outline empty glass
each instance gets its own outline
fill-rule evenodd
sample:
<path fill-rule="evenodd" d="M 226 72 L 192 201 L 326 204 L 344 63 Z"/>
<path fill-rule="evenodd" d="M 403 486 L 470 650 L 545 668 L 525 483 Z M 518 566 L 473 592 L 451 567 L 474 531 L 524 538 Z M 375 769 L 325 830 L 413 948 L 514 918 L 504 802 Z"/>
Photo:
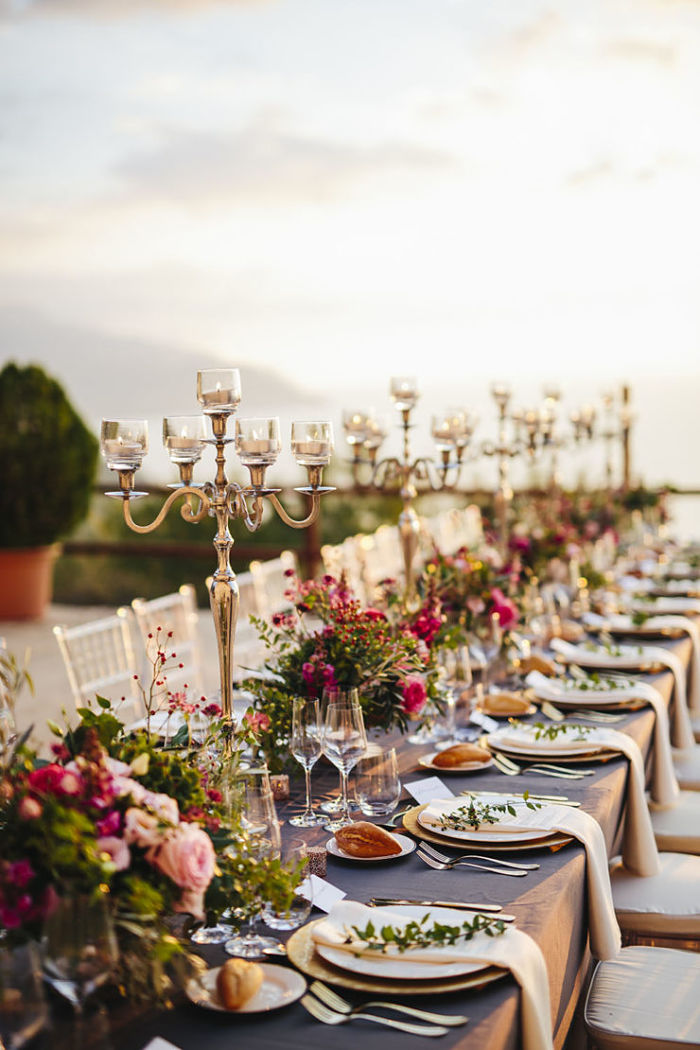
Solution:
<path fill-rule="evenodd" d="M 472 686 L 472 674 L 468 646 L 462 645 L 454 648 L 442 647 L 437 652 L 437 661 L 442 688 L 442 696 L 445 707 L 445 712 L 437 727 L 438 734 L 453 740 L 457 734 L 456 715 L 457 704 L 465 691 Z"/>
<path fill-rule="evenodd" d="M 359 703 L 336 703 L 329 703 L 326 712 L 323 730 L 323 752 L 339 770 L 341 775 L 341 806 L 336 818 L 325 825 L 327 830 L 335 831 L 352 823 L 348 806 L 347 776 L 365 752 L 367 745 L 362 709 Z"/>
<path fill-rule="evenodd" d="M 355 795 L 364 816 L 383 816 L 392 813 L 398 804 L 401 793 L 401 784 L 399 778 L 396 751 L 393 747 L 385 750 L 373 743 L 358 761 L 355 771 Z"/>
<path fill-rule="evenodd" d="M 48 1013 L 43 989 L 41 963 L 37 949 L 34 944 L 27 944 L 13 949 L 7 948 L 0 950 L 0 1046 L 8 1050 L 18 1050 L 35 1037 L 47 1023 Z"/>
<path fill-rule="evenodd" d="M 322 729 L 325 722 L 325 716 L 329 703 L 360 703 L 358 688 L 340 689 L 337 685 L 324 688 L 321 700 L 320 716 Z M 336 814 L 340 812 L 342 807 L 342 794 L 337 796 L 328 801 L 322 802 L 319 808 L 326 814 Z M 349 807 L 351 811 L 359 808 L 354 799 L 349 799 Z"/>
<path fill-rule="evenodd" d="M 311 800 L 310 772 L 322 753 L 319 703 L 317 699 L 294 698 L 292 710 L 292 730 L 290 744 L 291 753 L 302 766 L 305 774 L 306 804 L 303 813 L 288 820 L 291 825 L 301 827 L 310 827 L 321 823 L 325 820 L 314 812 Z"/>

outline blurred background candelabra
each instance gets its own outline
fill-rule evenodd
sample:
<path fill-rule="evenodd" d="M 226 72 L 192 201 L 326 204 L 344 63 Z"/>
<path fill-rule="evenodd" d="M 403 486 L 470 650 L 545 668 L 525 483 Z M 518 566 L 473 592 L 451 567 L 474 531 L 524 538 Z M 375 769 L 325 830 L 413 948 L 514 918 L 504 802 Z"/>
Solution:
<path fill-rule="evenodd" d="M 189 523 L 199 523 L 207 515 L 216 519 L 217 530 L 213 543 L 218 561 L 209 590 L 216 635 L 219 662 L 222 712 L 225 718 L 231 720 L 234 639 L 239 603 L 238 585 L 229 561 L 233 541 L 229 528 L 230 519 L 242 519 L 248 531 L 256 532 L 262 522 L 265 498 L 270 502 L 281 519 L 292 528 L 304 529 L 318 518 L 321 496 L 334 490 L 322 484 L 322 470 L 330 461 L 333 443 L 331 423 L 326 421 L 292 422 L 291 449 L 297 463 L 308 471 L 308 484 L 295 490 L 310 497 L 310 511 L 304 519 L 295 520 L 286 512 L 277 495 L 280 490 L 265 484 L 266 469 L 275 462 L 282 448 L 278 417 L 236 419 L 234 437 L 227 436 L 228 419 L 236 412 L 242 396 L 238 369 L 213 369 L 197 372 L 197 397 L 204 415 L 166 417 L 163 422 L 163 440 L 171 460 L 179 468 L 180 477 L 153 522 L 141 526 L 131 516 L 131 500 L 148 494 L 134 489 L 134 476 L 149 448 L 146 420 L 105 419 L 102 423 L 101 450 L 108 467 L 118 473 L 120 489 L 106 494 L 123 500 L 124 521 L 136 533 L 148 533 L 158 528 L 175 502 L 182 499 L 181 516 Z M 213 482 L 193 483 L 193 470 L 207 444 L 216 450 L 216 474 Z M 225 450 L 233 442 L 240 462 L 249 470 L 249 486 L 227 481 Z M 207 437 L 205 416 L 209 418 L 213 437 Z"/>
<path fill-rule="evenodd" d="M 420 522 L 414 507 L 415 497 L 424 492 L 456 491 L 462 465 L 473 433 L 475 421 L 464 409 L 454 409 L 432 417 L 431 431 L 439 461 L 429 457 L 413 457 L 410 437 L 412 412 L 420 396 L 415 377 L 392 377 L 390 384 L 390 396 L 399 415 L 402 432 L 402 455 L 378 459 L 378 452 L 389 431 L 389 423 L 385 417 L 362 411 L 351 410 L 343 412 L 343 423 L 346 439 L 354 454 L 351 462 L 353 483 L 360 492 L 399 493 L 403 506 L 398 523 L 404 568 L 404 595 L 407 602 L 412 598 L 414 586 L 413 566 L 420 540 Z"/>

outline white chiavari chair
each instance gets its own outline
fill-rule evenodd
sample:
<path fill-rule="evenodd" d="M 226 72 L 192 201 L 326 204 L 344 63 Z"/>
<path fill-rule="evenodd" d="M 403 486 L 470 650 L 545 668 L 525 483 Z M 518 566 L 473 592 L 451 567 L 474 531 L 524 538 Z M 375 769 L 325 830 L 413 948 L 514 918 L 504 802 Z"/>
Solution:
<path fill-rule="evenodd" d="M 285 611 L 291 607 L 291 603 L 284 595 L 289 586 L 289 571 L 298 576 L 299 570 L 298 558 L 294 552 L 287 550 L 281 552 L 280 556 L 265 561 L 255 560 L 250 563 L 249 569 L 256 589 L 258 613 L 268 619 L 275 612 Z"/>
<path fill-rule="evenodd" d="M 111 700 L 119 717 L 129 720 L 143 713 L 140 693 L 135 677 L 141 670 L 134 648 L 131 629 L 132 612 L 125 608 L 118 608 L 114 615 L 73 626 L 55 625 L 53 631 L 61 653 L 76 707 L 92 705 L 97 695 Z"/>
<path fill-rule="evenodd" d="M 321 549 L 321 557 L 325 572 L 339 580 L 343 574 L 348 585 L 354 594 L 362 603 L 366 603 L 365 585 L 363 576 L 361 554 L 359 548 L 359 536 L 349 536 L 342 543 L 335 545 L 324 545 Z"/>

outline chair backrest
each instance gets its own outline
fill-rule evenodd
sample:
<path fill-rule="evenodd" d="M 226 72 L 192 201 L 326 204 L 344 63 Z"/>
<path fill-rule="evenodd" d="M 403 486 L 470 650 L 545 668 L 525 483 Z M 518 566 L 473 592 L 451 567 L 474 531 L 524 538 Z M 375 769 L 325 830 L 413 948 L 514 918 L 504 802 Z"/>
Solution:
<path fill-rule="evenodd" d="M 195 590 L 191 584 L 184 584 L 178 591 L 150 600 L 136 598 L 131 603 L 146 653 L 152 648 L 153 640 L 149 635 L 154 637 L 159 629 L 165 642 L 165 650 L 168 655 L 172 652 L 176 654 L 175 659 L 169 659 L 169 665 L 176 662 L 179 666 L 168 666 L 166 671 L 167 687 L 170 692 L 175 692 L 187 686 L 191 692 L 201 694 L 203 686 L 198 629 L 198 617 Z"/>
<path fill-rule="evenodd" d="M 131 612 L 125 608 L 119 608 L 114 615 L 71 627 L 55 625 L 53 631 L 63 658 L 76 706 L 90 705 L 98 694 L 112 700 L 121 717 L 120 702 L 127 707 L 124 715 L 129 717 L 142 712 L 141 695 L 134 677 L 140 670 L 133 646 L 131 631 Z"/>
<path fill-rule="evenodd" d="M 268 617 L 277 612 L 289 609 L 292 605 L 284 595 L 289 586 L 288 571 L 298 574 L 299 568 L 297 556 L 293 551 L 285 550 L 278 557 L 264 561 L 255 560 L 250 563 L 250 572 L 253 578 L 256 591 L 258 610 L 261 616 Z"/>
<path fill-rule="evenodd" d="M 337 579 L 344 574 L 348 585 L 359 600 L 364 603 L 366 602 L 365 586 L 363 574 L 363 565 L 358 544 L 359 536 L 349 536 L 342 543 L 335 545 L 324 545 L 321 549 L 321 557 L 325 572 Z"/>

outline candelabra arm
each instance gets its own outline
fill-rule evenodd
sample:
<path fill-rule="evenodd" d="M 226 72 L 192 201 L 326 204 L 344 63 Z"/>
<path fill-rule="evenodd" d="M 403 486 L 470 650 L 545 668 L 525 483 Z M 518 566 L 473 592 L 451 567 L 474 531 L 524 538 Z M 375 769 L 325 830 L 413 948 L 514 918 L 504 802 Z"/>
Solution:
<path fill-rule="evenodd" d="M 317 520 L 320 508 L 320 492 L 311 489 L 306 490 L 311 497 L 312 502 L 310 511 L 306 518 L 299 520 L 293 519 L 286 511 L 275 493 L 270 493 L 267 497 L 278 515 L 284 523 L 293 528 L 298 529 L 302 529 L 307 527 Z"/>
<path fill-rule="evenodd" d="M 181 515 L 187 522 L 194 523 L 201 521 L 206 515 L 211 505 L 210 499 L 201 488 L 186 486 L 175 490 L 169 495 L 155 519 L 148 525 L 140 525 L 133 520 L 130 508 L 131 501 L 126 491 L 123 500 L 123 514 L 126 524 L 132 531 L 142 534 L 152 532 L 162 524 L 176 500 L 182 497 L 195 496 L 200 502 L 199 510 L 195 512 L 189 502 L 185 503 L 181 509 Z"/>
<path fill-rule="evenodd" d="M 400 461 L 395 457 L 382 459 L 375 467 L 372 474 L 370 485 L 372 487 L 381 488 L 390 483 L 395 482 L 399 482 L 402 476 L 403 467 Z"/>
<path fill-rule="evenodd" d="M 253 532 L 257 531 L 262 523 L 263 511 L 263 496 L 267 494 L 269 490 L 259 490 L 254 489 L 246 490 L 235 484 L 230 484 L 227 493 L 230 517 L 243 520 L 248 531 Z M 252 513 L 249 509 L 246 496 L 252 497 Z"/>

